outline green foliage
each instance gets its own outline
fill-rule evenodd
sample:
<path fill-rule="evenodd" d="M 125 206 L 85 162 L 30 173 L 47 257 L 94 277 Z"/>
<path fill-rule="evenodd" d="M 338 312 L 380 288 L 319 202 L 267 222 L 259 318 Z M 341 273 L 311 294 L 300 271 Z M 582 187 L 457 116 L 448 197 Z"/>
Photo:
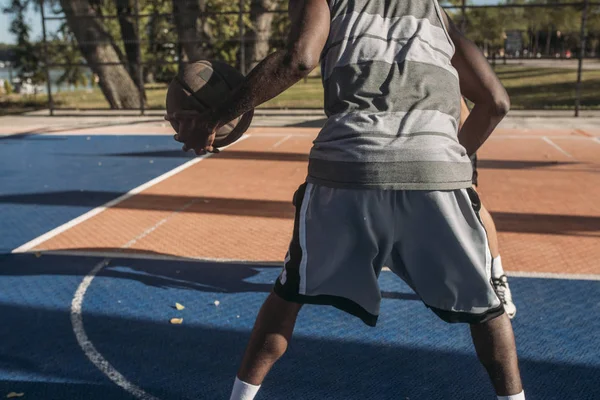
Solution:
<path fill-rule="evenodd" d="M 11 51 L 15 48 L 15 45 L 11 44 L 4 43 L 0 43 L 0 52 L 4 52 Z"/>
<path fill-rule="evenodd" d="M 16 45 L 13 49 L 14 57 L 14 66 L 17 72 L 17 77 L 23 81 L 31 80 L 34 85 L 44 82 L 45 77 L 41 62 L 41 45 L 32 43 L 30 39 L 30 28 L 25 18 L 27 9 L 30 5 L 30 0 L 11 0 L 9 7 L 5 8 L 4 12 L 14 15 L 8 31 L 16 37 Z"/>
<path fill-rule="evenodd" d="M 140 39 L 142 43 L 142 59 L 147 65 L 145 67 L 146 77 L 158 82 L 167 82 L 171 80 L 176 73 L 178 65 L 174 64 L 178 61 L 177 46 L 177 33 L 174 24 L 168 18 L 160 14 L 168 14 L 171 10 L 171 1 L 167 0 L 148 0 L 143 4 L 143 8 L 141 12 L 151 15 L 140 22 L 143 27 Z"/>
<path fill-rule="evenodd" d="M 211 46 L 216 57 L 235 66 L 239 49 L 239 18 L 237 14 L 226 14 L 224 15 L 217 15 L 211 16 L 206 19 L 206 25 L 211 37 Z M 207 12 L 237 12 L 239 9 L 239 2 L 228 0 L 207 0 Z M 249 17 L 247 14 L 243 17 L 245 29 L 251 29 Z M 246 11 L 249 11 L 249 1 L 246 1 Z"/>
<path fill-rule="evenodd" d="M 503 48 L 506 31 L 514 30 L 523 32 L 524 45 L 531 50 L 554 53 L 559 49 L 575 51 L 579 45 L 579 33 L 582 11 L 576 7 L 548 7 L 544 8 L 467 8 L 465 25 L 467 36 L 483 48 L 497 50 Z M 149 81 L 168 82 L 177 71 L 178 54 L 177 43 L 178 39 L 172 14 L 174 0 L 139 0 L 139 12 L 147 16 L 139 18 L 141 51 L 145 76 Z M 205 45 L 211 48 L 214 57 L 236 65 L 239 52 L 239 41 L 238 0 L 193 0 L 201 2 L 208 13 L 198 21 L 204 36 L 209 38 Z M 5 0 L 8 5 L 5 11 L 11 13 L 13 17 L 10 29 L 17 39 L 17 44 L 14 48 L 17 60 L 16 71 L 21 80 L 29 78 L 35 83 L 43 82 L 41 45 L 31 43 L 29 27 L 25 18 L 27 8 L 37 4 L 40 0 Z M 78 65 L 84 62 L 75 40 L 66 22 L 48 41 L 48 52 L 52 57 L 50 62 L 73 65 L 65 68 L 57 82 L 77 86 L 95 84 L 86 67 Z M 286 13 L 275 13 L 270 41 L 271 50 L 284 48 L 290 22 Z M 589 39 L 588 49 L 600 49 L 600 7 L 596 6 L 590 8 L 588 22 Z M 119 22 L 115 19 L 103 18 L 101 22 L 109 35 L 109 40 L 121 54 L 125 53 Z M 116 0 L 90 0 L 97 13 L 103 16 L 117 15 Z M 551 4 L 569 2 L 577 2 L 581 0 L 505 0 L 506 4 L 539 3 Z M 460 27 L 462 14 L 461 9 L 448 9 L 448 13 Z M 46 4 L 52 7 L 56 14 L 61 14 L 60 3 L 56 0 L 46 0 Z M 250 17 L 246 14 L 243 19 L 246 31 L 252 29 Z M 278 10 L 287 8 L 288 0 L 276 0 Z M 462 0 L 445 0 L 442 4 L 462 5 Z M 244 0 L 246 11 L 250 10 L 250 0 Z M 219 12 L 231 12 L 231 14 L 214 14 Z"/>
<path fill-rule="evenodd" d="M 573 50 L 579 45 L 579 32 L 581 20 L 581 8 L 576 6 L 570 7 L 552 7 L 553 4 L 562 3 L 581 3 L 577 0 L 505 0 L 505 4 L 546 4 L 550 7 L 530 8 L 471 8 L 466 10 L 466 35 L 482 47 L 498 49 L 503 47 L 506 32 L 516 30 L 523 32 L 525 47 L 535 52 L 539 52 L 546 55 L 552 55 L 560 49 L 569 49 Z M 591 7 L 589 19 L 589 32 L 594 32 L 600 30 L 600 7 Z M 447 11 L 460 27 L 462 18 L 462 10 L 455 8 Z M 462 0 L 447 0 L 444 4 L 462 5 Z M 596 37 L 591 33 L 590 38 Z M 473 4 L 469 0 L 468 5 Z M 550 54 L 545 53 L 550 50 Z"/>
<path fill-rule="evenodd" d="M 4 93 L 7 95 L 9 95 L 13 93 L 13 88 L 11 84 L 8 80 L 9 79 L 5 79 L 4 82 Z"/>
<path fill-rule="evenodd" d="M 275 49 L 281 49 L 285 47 L 285 42 L 290 29 L 290 21 L 288 15 L 284 13 L 277 13 L 274 17 L 272 28 L 272 33 L 270 43 L 271 47 Z M 277 8 L 281 9 L 285 8 L 286 2 L 285 0 L 278 0 L 278 4 Z"/>
<path fill-rule="evenodd" d="M 62 24 L 52 41 L 48 43 L 49 53 L 53 55 L 52 63 L 56 63 L 63 64 L 61 76 L 57 79 L 56 83 L 60 85 L 64 84 L 76 87 L 82 86 L 85 87 L 88 85 L 88 78 L 86 74 L 86 69 L 80 65 L 85 61 L 77 48 L 76 40 L 66 24 Z"/>
<path fill-rule="evenodd" d="M 596 36 L 600 34 L 600 6 L 596 6 L 590 8 L 588 16 L 588 27 L 589 31 L 594 33 Z"/>

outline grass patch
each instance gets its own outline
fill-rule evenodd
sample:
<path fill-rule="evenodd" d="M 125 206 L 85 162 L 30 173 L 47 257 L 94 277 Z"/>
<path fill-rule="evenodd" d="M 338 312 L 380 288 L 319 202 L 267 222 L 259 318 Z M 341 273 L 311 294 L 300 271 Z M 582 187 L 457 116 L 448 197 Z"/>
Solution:
<path fill-rule="evenodd" d="M 47 108 L 47 97 L 44 95 L 35 95 L 37 96 L 29 95 L 20 95 L 13 94 L 9 95 L 0 95 L 0 116 L 19 114 L 37 110 Z"/>
<path fill-rule="evenodd" d="M 575 107 L 576 85 L 577 71 L 554 68 L 537 68 L 501 65 L 495 68 L 496 73 L 506 88 L 510 96 L 513 109 L 568 109 Z M 583 108 L 600 109 L 600 70 L 584 70 L 582 77 L 582 89 L 581 104 Z"/>
<path fill-rule="evenodd" d="M 513 109 L 566 109 L 573 108 L 575 103 L 575 83 L 577 74 L 575 70 L 552 68 L 538 68 L 510 65 L 496 65 L 495 70 L 510 95 Z M 323 92 L 320 77 L 312 76 L 306 80 L 301 81 L 279 96 L 261 106 L 265 108 L 278 108 L 283 109 L 306 108 L 319 109 L 323 107 Z M 82 109 L 98 109 L 107 108 L 107 104 L 99 88 L 69 92 L 54 93 L 54 101 L 57 108 Z M 29 111 L 46 107 L 46 95 L 28 96 L 0 96 L 0 115 L 4 114 Z M 582 107 L 588 109 L 600 109 L 600 70 L 583 71 L 582 98 Z M 164 109 L 167 84 L 153 84 L 146 87 L 147 109 Z"/>

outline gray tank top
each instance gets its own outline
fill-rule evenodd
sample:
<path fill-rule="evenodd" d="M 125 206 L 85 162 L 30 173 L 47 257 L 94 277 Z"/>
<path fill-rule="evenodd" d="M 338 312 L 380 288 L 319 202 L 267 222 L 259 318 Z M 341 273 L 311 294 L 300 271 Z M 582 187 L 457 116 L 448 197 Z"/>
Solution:
<path fill-rule="evenodd" d="M 460 91 L 457 71 L 451 65 L 454 48 L 443 22 L 440 7 L 436 0 L 330 0 L 331 18 L 330 34 L 322 55 L 321 70 L 325 94 L 325 110 L 328 120 L 315 141 L 310 155 L 308 182 L 336 187 L 430 190 L 458 189 L 471 186 L 471 164 L 464 148 L 457 141 L 457 130 L 460 113 Z"/>

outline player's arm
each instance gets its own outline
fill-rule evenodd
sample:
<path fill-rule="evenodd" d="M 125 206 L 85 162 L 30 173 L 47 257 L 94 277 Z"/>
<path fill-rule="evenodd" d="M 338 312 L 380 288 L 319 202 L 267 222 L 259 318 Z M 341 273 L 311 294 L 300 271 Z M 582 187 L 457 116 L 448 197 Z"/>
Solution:
<path fill-rule="evenodd" d="M 179 127 L 174 139 L 184 143 L 184 150 L 194 149 L 197 154 L 202 154 L 206 151 L 215 151 L 212 145 L 217 131 L 223 125 L 278 95 L 309 74 L 317 65 L 329 34 L 330 12 L 327 0 L 289 0 L 289 11 L 291 26 L 286 48 L 268 56 L 250 72 L 244 81 L 221 106 L 214 110 L 200 114 L 193 112 L 180 112 L 164 117 L 169 120 L 177 120 Z"/>
<path fill-rule="evenodd" d="M 176 113 L 165 118 L 178 120 L 180 128 L 174 139 L 184 143 L 184 150 L 193 149 L 198 154 L 214 150 L 212 146 L 216 131 L 222 126 L 263 103 L 275 97 L 306 76 L 317 66 L 329 34 L 329 6 L 326 0 L 289 0 L 290 31 L 285 49 L 275 52 L 266 58 L 251 71 L 243 82 L 218 109 L 199 115 L 187 112 Z"/>
<path fill-rule="evenodd" d="M 463 124 L 458 136 L 460 142 L 466 149 L 469 155 L 473 154 L 484 142 L 507 113 L 510 107 L 510 101 L 506 91 L 483 55 L 474 43 L 467 39 L 452 22 L 448 16 L 444 13 L 446 25 L 456 49 L 452 62 L 459 75 L 461 93 L 475 105 Z"/>

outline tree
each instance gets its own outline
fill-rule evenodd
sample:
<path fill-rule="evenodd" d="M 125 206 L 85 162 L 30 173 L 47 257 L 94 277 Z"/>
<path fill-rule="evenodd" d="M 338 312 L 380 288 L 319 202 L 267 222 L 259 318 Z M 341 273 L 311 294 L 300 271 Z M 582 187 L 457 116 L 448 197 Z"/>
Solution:
<path fill-rule="evenodd" d="M 543 12 L 539 13 L 536 33 L 538 37 L 541 30 L 544 29 L 545 39 L 544 54 L 549 56 L 552 52 L 551 49 L 551 45 L 553 38 L 557 38 L 557 32 L 576 32 L 578 29 L 581 13 L 580 9 L 573 7 L 554 7 L 553 5 L 557 3 L 564 2 L 564 0 L 546 0 L 545 3 L 552 7 L 542 8 Z M 570 2 L 574 1 L 566 1 Z"/>
<path fill-rule="evenodd" d="M 530 12 L 526 15 L 529 27 L 530 43 L 530 48 L 534 54 L 541 53 L 540 48 L 540 36 L 544 36 L 545 40 L 543 53 L 547 55 L 551 55 L 551 49 L 553 38 L 555 43 L 559 41 L 563 46 L 569 33 L 574 33 L 578 31 L 581 17 L 581 11 L 579 7 L 564 6 L 558 7 L 552 5 L 559 3 L 579 3 L 579 0 L 547 0 L 543 2 L 539 0 L 529 0 L 530 3 L 549 5 L 546 7 L 532 9 L 536 12 Z M 558 31 L 561 32 L 559 37 Z"/>
<path fill-rule="evenodd" d="M 151 0 L 144 10 L 149 16 L 144 31 L 144 35 L 148 38 L 146 46 L 142 48 L 143 57 L 146 62 L 145 70 L 146 76 L 145 78 L 146 82 L 167 82 L 171 80 L 176 72 L 176 66 L 170 63 L 177 61 L 177 33 L 170 18 L 163 16 L 171 11 L 171 0 Z"/>
<path fill-rule="evenodd" d="M 134 22 L 134 8 L 131 0 L 115 0 L 116 10 L 117 15 L 127 62 L 127 68 L 129 73 L 136 85 L 143 90 L 143 80 L 140 79 L 141 60 L 139 60 L 138 53 L 140 50 L 140 42 L 137 31 L 137 28 Z"/>
<path fill-rule="evenodd" d="M 61 8 L 65 15 L 68 26 L 73 33 L 77 41 L 79 49 L 91 69 L 99 78 L 99 85 L 111 108 L 115 109 L 130 108 L 139 108 L 142 99 L 135 83 L 126 67 L 122 64 L 123 56 L 111 36 L 104 27 L 97 8 L 93 6 L 90 0 L 60 0 Z"/>
<path fill-rule="evenodd" d="M 13 14 L 14 16 L 9 29 L 10 33 L 16 36 L 16 46 L 13 47 L 14 65 L 18 78 L 23 82 L 29 81 L 34 84 L 39 84 L 45 82 L 45 77 L 44 72 L 41 66 L 41 50 L 39 45 L 34 45 L 30 40 L 30 28 L 25 18 L 25 14 L 30 4 L 30 0 L 12 0 L 9 6 L 3 12 Z"/>
<path fill-rule="evenodd" d="M 282 49 L 286 44 L 287 40 L 287 36 L 290 29 L 290 21 L 288 15 L 285 13 L 275 13 L 271 29 L 272 31 L 270 39 L 270 46 L 274 49 Z M 285 0 L 279 0 L 279 9 L 283 8 Z"/>
<path fill-rule="evenodd" d="M 504 47 L 506 32 L 510 30 L 523 30 L 525 26 L 523 15 L 523 9 L 517 8 L 492 8 L 488 9 L 482 8 L 476 8 L 474 9 L 469 9 L 467 13 L 467 21 L 466 25 L 469 38 L 484 48 L 484 52 L 494 54 L 499 49 Z"/>
<path fill-rule="evenodd" d="M 591 7 L 589 15 L 589 28 L 588 30 L 590 38 L 589 37 L 590 47 L 592 52 L 592 56 L 600 56 L 600 7 Z"/>
<path fill-rule="evenodd" d="M 281 0 L 250 0 L 250 26 L 245 36 L 246 46 L 245 44 L 246 71 L 250 70 L 269 54 L 270 48 L 269 40 L 272 32 L 272 28 L 275 14 L 273 12 L 281 4 Z"/>
<path fill-rule="evenodd" d="M 12 94 L 13 90 L 12 86 L 8 79 L 7 79 L 5 81 L 4 79 L 3 89 L 4 87 L 4 92 L 7 96 L 8 95 Z"/>
<path fill-rule="evenodd" d="M 81 85 L 86 86 L 88 82 L 84 67 L 81 66 L 83 59 L 80 52 L 76 49 L 76 40 L 66 24 L 62 24 L 53 38 L 47 45 L 50 53 L 56 57 L 51 61 L 64 65 L 62 68 L 62 73 L 58 78 L 56 82 L 58 85 L 65 84 L 71 85 L 77 87 Z"/>
<path fill-rule="evenodd" d="M 205 59 L 212 58 L 213 53 L 210 45 L 213 37 L 213 33 L 208 20 L 204 15 L 206 12 L 208 4 L 208 0 L 188 0 L 184 1 L 178 0 L 173 0 L 172 3 L 174 22 L 176 27 L 180 44 L 184 53 L 185 58 L 190 61 L 195 61 Z"/>

